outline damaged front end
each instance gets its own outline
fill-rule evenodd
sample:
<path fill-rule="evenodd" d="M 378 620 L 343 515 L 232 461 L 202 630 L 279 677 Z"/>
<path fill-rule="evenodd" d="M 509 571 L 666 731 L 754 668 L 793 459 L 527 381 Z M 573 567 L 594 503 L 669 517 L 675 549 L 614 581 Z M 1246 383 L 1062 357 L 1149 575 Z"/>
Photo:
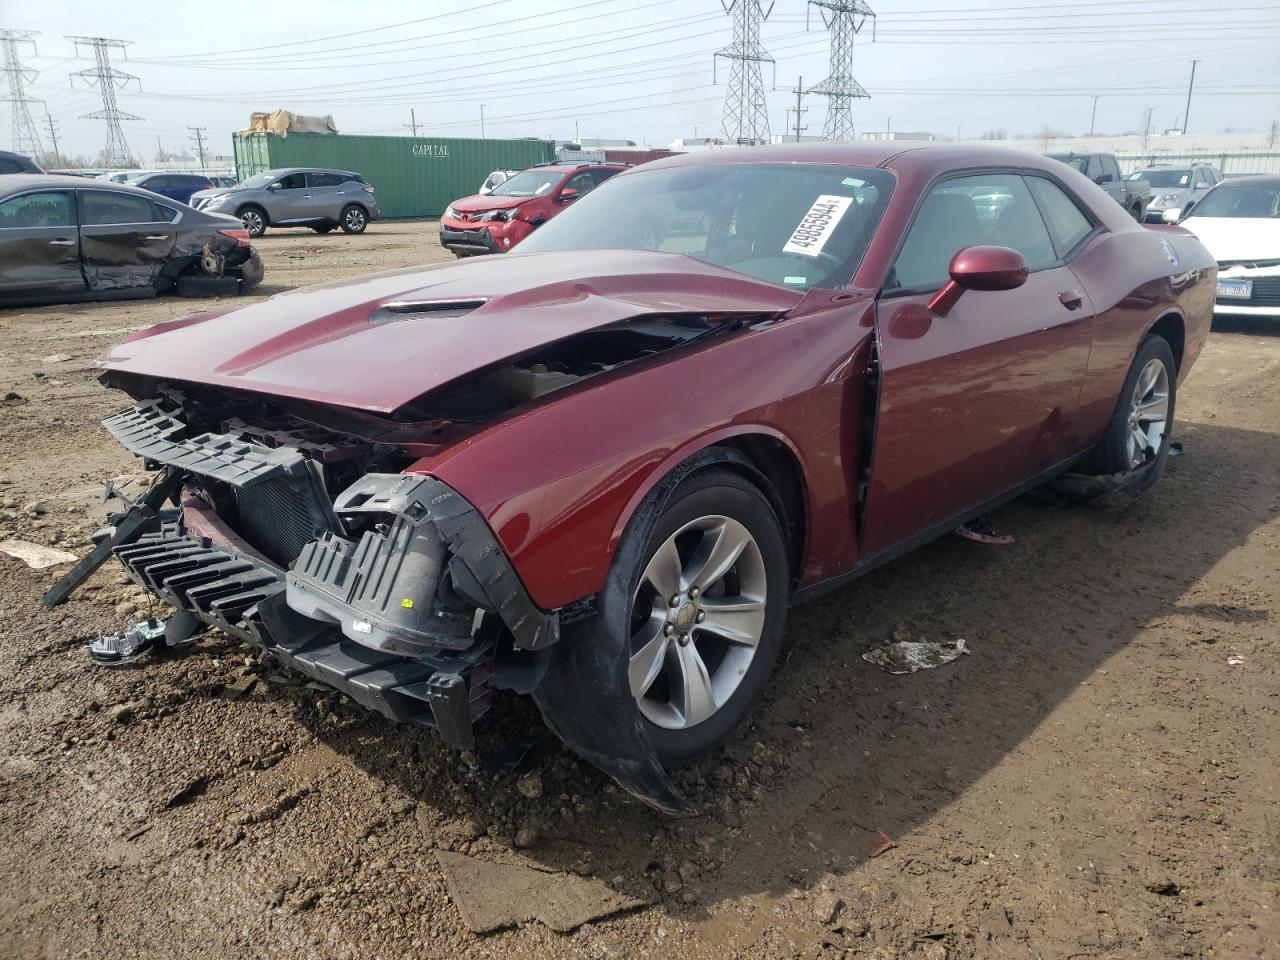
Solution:
<path fill-rule="evenodd" d="M 392 719 L 436 727 L 450 744 L 466 749 L 475 744 L 471 724 L 488 708 L 495 651 L 508 635 L 520 651 L 543 648 L 558 636 L 558 618 L 535 608 L 478 512 L 444 484 L 428 477 L 363 471 L 395 457 L 377 444 L 280 417 L 259 428 L 172 395 L 164 400 L 148 400 L 103 422 L 121 443 L 161 472 L 148 497 L 117 519 L 114 535 L 103 545 L 122 562 L 131 580 L 193 619 L 269 650 L 286 663 Z M 58 602 L 67 592 L 60 583 L 46 601 Z M 215 425 L 198 417 L 201 410 L 221 421 Z M 330 484 L 345 486 L 335 499 Z"/>
<path fill-rule="evenodd" d="M 271 652 L 285 663 L 391 719 L 436 728 L 447 743 L 467 750 L 475 745 L 474 723 L 490 708 L 495 688 L 529 695 L 543 687 L 563 626 L 594 615 L 591 597 L 554 611 L 538 608 L 481 511 L 443 481 L 410 468 L 532 404 L 555 402 L 549 395 L 708 337 L 724 335 L 762 319 L 757 315 L 721 317 L 647 317 L 592 330 L 474 372 L 384 414 L 109 371 L 103 381 L 145 398 L 103 422 L 107 430 L 158 475 L 144 498 L 113 518 L 111 533 L 44 598 L 49 606 L 60 602 L 110 555 L 120 559 L 132 581 L 172 606 L 192 633 L 210 626 Z M 585 679 L 573 689 L 542 690 L 537 703 L 561 738 L 640 797 L 668 811 L 685 808 L 643 736 L 634 702 Z M 616 722 L 608 736 L 601 719 L 611 714 Z M 395 311 L 377 322 L 399 322 Z"/>

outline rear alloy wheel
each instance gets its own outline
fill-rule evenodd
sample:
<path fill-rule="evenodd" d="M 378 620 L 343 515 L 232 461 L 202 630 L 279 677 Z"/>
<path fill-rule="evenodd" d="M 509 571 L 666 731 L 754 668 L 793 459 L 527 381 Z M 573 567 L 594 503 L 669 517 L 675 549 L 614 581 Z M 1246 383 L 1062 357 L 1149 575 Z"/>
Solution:
<path fill-rule="evenodd" d="M 1162 470 L 1171 440 L 1176 402 L 1176 366 L 1171 347 L 1163 337 L 1151 333 L 1140 344 L 1102 440 L 1080 465 L 1081 472 L 1097 475 L 1133 474 L 1151 470 Z"/>
<path fill-rule="evenodd" d="M 359 206 L 352 204 L 343 209 L 340 216 L 340 225 L 343 232 L 350 234 L 359 234 L 364 232 L 367 226 L 367 217 L 364 210 Z"/>
<path fill-rule="evenodd" d="M 267 227 L 267 221 L 265 213 L 258 207 L 246 207 L 240 211 L 238 215 L 245 229 L 251 237 L 256 238 L 263 235 Z"/>

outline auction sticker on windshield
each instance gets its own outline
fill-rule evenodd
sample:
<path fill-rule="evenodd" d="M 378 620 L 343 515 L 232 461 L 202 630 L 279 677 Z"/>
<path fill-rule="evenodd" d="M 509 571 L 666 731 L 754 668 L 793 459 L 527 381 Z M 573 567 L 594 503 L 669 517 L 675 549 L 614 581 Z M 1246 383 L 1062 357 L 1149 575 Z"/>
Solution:
<path fill-rule="evenodd" d="M 816 256 L 820 254 L 841 220 L 853 202 L 853 198 L 831 195 L 820 195 L 804 216 L 783 248 L 783 252 L 811 256 Z"/>

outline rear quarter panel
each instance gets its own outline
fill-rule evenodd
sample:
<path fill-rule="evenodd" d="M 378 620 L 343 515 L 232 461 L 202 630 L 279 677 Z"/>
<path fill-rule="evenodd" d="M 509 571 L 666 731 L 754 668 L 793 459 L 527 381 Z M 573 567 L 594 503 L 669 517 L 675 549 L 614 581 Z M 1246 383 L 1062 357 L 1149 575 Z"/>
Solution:
<path fill-rule="evenodd" d="M 763 435 L 784 443 L 798 461 L 804 482 L 805 524 L 802 584 L 824 579 L 852 566 L 857 553 L 852 497 L 860 464 L 857 450 L 862 416 L 866 359 L 872 333 L 869 292 L 817 315 L 783 321 L 631 366 L 544 401 L 408 468 L 410 472 L 430 473 L 457 489 L 485 515 L 537 605 L 554 610 L 602 589 L 615 548 L 634 509 L 653 486 L 674 467 L 699 450 L 736 436 Z"/>
<path fill-rule="evenodd" d="M 1178 379 L 1182 381 L 1200 353 L 1207 338 L 1215 293 L 1216 265 L 1202 244 L 1184 231 L 1154 230 L 1134 224 L 1132 228 L 1100 234 L 1069 264 L 1090 293 L 1095 309 L 1094 333 L 1088 368 L 1079 401 L 1079 422 L 1086 449 L 1098 441 L 1115 406 L 1122 385 L 1142 338 L 1165 316 L 1176 315 L 1183 325 L 1184 341 Z M 1173 263 L 1161 240 L 1165 241 L 1177 262 Z"/>

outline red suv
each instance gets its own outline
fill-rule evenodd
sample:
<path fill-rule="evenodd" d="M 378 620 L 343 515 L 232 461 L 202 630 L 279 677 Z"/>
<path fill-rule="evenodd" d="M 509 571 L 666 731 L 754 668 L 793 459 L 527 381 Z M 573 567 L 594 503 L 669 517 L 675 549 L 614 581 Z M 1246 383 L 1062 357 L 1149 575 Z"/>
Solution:
<path fill-rule="evenodd" d="M 444 211 L 440 226 L 441 244 L 459 257 L 505 252 L 515 246 L 537 227 L 554 217 L 567 205 L 626 168 L 625 164 L 546 163 L 536 165 L 508 179 L 487 195 L 476 195 L 455 201 Z"/>

